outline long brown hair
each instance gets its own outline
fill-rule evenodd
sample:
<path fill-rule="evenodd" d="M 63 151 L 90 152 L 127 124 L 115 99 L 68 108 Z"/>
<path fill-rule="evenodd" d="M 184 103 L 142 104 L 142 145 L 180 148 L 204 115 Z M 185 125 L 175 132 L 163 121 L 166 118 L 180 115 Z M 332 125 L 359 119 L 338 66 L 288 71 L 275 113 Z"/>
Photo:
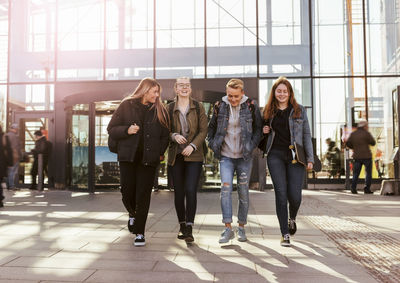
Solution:
<path fill-rule="evenodd" d="M 301 115 L 301 109 L 295 98 L 294 93 L 292 86 L 286 78 L 287 77 L 280 76 L 274 83 L 270 91 L 269 97 L 267 102 L 264 108 L 263 115 L 264 119 L 267 120 L 273 118 L 276 114 L 277 113 L 279 104 L 275 96 L 275 92 L 277 88 L 280 84 L 284 84 L 287 88 L 289 93 L 289 102 L 293 108 L 294 113 L 293 114 L 293 118 L 299 118 Z"/>
<path fill-rule="evenodd" d="M 169 128 L 169 116 L 168 112 L 163 104 L 160 99 L 161 97 L 161 93 L 162 89 L 161 86 L 155 79 L 151 78 L 143 78 L 133 93 L 125 99 L 130 99 L 137 100 L 141 102 L 145 94 L 148 93 L 150 89 L 154 87 L 158 87 L 159 93 L 159 97 L 157 97 L 155 102 L 152 106 L 151 108 L 155 107 L 155 111 L 158 121 L 167 128 Z"/>

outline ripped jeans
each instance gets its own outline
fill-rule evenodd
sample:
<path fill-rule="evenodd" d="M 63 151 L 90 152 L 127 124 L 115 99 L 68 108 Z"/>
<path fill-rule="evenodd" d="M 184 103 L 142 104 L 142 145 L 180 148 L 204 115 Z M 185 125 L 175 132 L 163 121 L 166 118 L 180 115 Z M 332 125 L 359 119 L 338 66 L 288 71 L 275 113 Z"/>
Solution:
<path fill-rule="evenodd" d="M 249 183 L 252 165 L 252 159 L 245 160 L 242 158 L 229 158 L 222 155 L 220 162 L 221 188 L 221 192 L 220 196 L 222 213 L 223 218 L 222 223 L 232 223 L 232 189 L 233 177 L 236 170 L 237 177 L 237 188 L 239 201 L 238 210 L 238 224 L 246 224 L 249 206 Z"/>

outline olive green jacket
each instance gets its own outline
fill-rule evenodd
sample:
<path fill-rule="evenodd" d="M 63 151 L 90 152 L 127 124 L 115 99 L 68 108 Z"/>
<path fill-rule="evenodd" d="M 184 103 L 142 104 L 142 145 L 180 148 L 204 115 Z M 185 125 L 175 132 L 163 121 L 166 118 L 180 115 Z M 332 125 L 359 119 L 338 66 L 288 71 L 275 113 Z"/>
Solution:
<path fill-rule="evenodd" d="M 193 151 L 191 155 L 183 158 L 186 161 L 203 161 L 204 157 L 203 148 L 203 144 L 207 135 L 208 126 L 208 122 L 203 105 L 199 102 L 199 118 L 197 115 L 196 107 L 194 103 L 192 98 L 190 98 L 190 108 L 188 112 L 186 117 L 189 129 L 189 135 L 187 139 L 188 145 L 192 143 L 197 149 Z M 168 154 L 168 165 L 174 166 L 176 155 L 178 148 L 178 143 L 176 143 L 172 137 L 172 135 L 175 133 L 181 134 L 181 127 L 179 117 L 179 110 L 177 105 L 177 101 L 175 98 L 175 103 L 171 103 L 167 105 L 168 113 L 172 113 L 170 107 L 173 107 L 172 116 L 170 118 L 171 132 L 171 140 L 169 145 Z"/>

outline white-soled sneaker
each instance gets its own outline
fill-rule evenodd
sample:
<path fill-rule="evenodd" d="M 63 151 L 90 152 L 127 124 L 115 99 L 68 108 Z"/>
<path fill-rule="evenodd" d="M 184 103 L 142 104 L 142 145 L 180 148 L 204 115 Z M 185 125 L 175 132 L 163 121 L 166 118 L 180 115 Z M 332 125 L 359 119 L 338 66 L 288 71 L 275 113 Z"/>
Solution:
<path fill-rule="evenodd" d="M 145 239 L 144 235 L 141 234 L 137 234 L 134 241 L 134 245 L 137 246 L 145 246 Z"/>
<path fill-rule="evenodd" d="M 227 243 L 235 237 L 233 230 L 228 227 L 227 226 L 221 234 L 221 238 L 220 236 L 219 243 L 222 244 Z"/>
<path fill-rule="evenodd" d="M 282 235 L 280 243 L 282 245 L 280 246 L 289 247 L 291 246 L 290 241 L 290 235 L 288 234 L 284 234 L 286 235 Z"/>
<path fill-rule="evenodd" d="M 239 225 L 237 232 L 237 235 L 238 241 L 243 242 L 247 241 L 247 239 L 244 227 L 240 227 Z"/>

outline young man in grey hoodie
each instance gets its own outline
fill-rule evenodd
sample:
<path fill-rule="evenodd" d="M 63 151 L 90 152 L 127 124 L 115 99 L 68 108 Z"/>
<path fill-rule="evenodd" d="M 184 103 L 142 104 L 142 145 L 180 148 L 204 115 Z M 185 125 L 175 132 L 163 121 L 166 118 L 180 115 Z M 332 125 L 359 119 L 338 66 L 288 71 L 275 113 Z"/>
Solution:
<path fill-rule="evenodd" d="M 262 136 L 262 120 L 260 112 L 256 102 L 248 98 L 244 93 L 244 84 L 242 80 L 238 79 L 231 79 L 226 86 L 226 91 L 227 95 L 223 97 L 221 102 L 217 102 L 214 107 L 214 112 L 209 124 L 208 133 L 208 139 L 209 147 L 214 151 L 214 157 L 220 160 L 221 188 L 221 194 L 222 222 L 226 225 L 218 242 L 222 244 L 228 242 L 235 237 L 232 227 L 232 199 L 231 195 L 233 187 L 233 176 L 236 170 L 237 180 L 237 189 L 239 198 L 238 219 L 238 241 L 247 241 L 244 226 L 247 222 L 247 217 L 249 205 L 249 182 L 252 164 L 252 152 L 257 146 Z"/>

